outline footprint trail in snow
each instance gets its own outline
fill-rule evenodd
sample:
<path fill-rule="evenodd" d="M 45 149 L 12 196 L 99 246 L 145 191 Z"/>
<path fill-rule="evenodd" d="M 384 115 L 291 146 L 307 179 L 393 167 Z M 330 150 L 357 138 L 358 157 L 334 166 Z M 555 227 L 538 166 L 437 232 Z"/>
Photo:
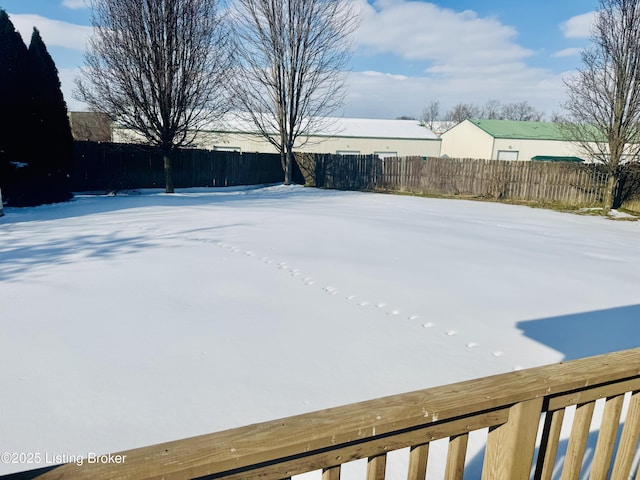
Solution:
<path fill-rule="evenodd" d="M 206 243 L 208 243 L 236 254 L 241 254 L 250 258 L 256 258 L 266 265 L 276 267 L 278 270 L 287 272 L 293 278 L 302 282 L 305 286 L 312 287 L 316 285 L 316 281 L 310 276 L 304 274 L 300 269 L 291 267 L 286 261 L 282 261 L 264 256 L 258 258 L 255 252 L 251 250 L 246 250 L 231 244 L 204 238 L 190 237 L 186 237 L 189 240 Z M 405 317 L 400 309 L 391 307 L 384 301 L 372 302 L 368 299 L 364 299 L 353 293 L 343 296 L 338 296 L 339 289 L 332 285 L 326 285 L 320 288 L 324 294 L 340 298 L 348 302 L 353 302 L 359 307 L 365 308 L 373 306 L 375 310 L 384 312 L 388 317 L 405 318 L 412 322 L 420 320 L 421 316 L 416 313 L 409 314 Z M 454 339 L 460 336 L 460 332 L 453 328 L 443 328 L 441 331 L 446 337 Z M 419 325 L 429 331 L 436 329 L 437 325 L 433 322 L 427 321 L 422 321 Z M 471 340 L 464 343 L 464 348 L 478 350 L 480 353 L 479 343 Z M 489 354 L 497 358 L 505 356 L 503 349 L 489 350 Z M 516 370 L 522 369 L 520 365 L 516 365 L 511 369 Z"/>

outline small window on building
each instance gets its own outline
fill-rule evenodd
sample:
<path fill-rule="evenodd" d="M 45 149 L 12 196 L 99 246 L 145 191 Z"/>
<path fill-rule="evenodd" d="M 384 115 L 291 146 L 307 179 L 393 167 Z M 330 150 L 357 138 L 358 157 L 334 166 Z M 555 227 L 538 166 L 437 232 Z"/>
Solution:
<path fill-rule="evenodd" d="M 214 146 L 214 151 L 233 152 L 241 152 L 241 148 L 240 147 L 226 146 Z"/>
<path fill-rule="evenodd" d="M 377 151 L 373 154 L 381 158 L 387 158 L 398 157 L 398 153 L 394 151 Z"/>
<path fill-rule="evenodd" d="M 506 160 L 513 161 L 518 160 L 518 156 L 519 152 L 518 151 L 504 150 L 499 150 L 497 154 L 497 159 L 500 160 Z"/>
<path fill-rule="evenodd" d="M 344 150 L 337 150 L 336 153 L 338 155 L 347 156 L 351 156 L 360 155 L 361 153 L 360 151 Z"/>

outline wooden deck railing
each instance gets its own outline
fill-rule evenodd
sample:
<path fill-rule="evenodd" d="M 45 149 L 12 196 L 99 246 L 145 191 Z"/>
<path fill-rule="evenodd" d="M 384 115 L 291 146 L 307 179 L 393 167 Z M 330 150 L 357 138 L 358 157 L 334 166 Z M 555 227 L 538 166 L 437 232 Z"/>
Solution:
<path fill-rule="evenodd" d="M 592 479 L 632 479 L 640 431 L 640 348 L 477 379 L 379 399 L 123 452 L 126 458 L 122 464 L 64 464 L 36 477 L 40 479 L 184 479 L 188 478 L 235 479 L 283 479 L 299 473 L 321 470 L 323 480 L 339 480 L 342 464 L 358 459 L 368 459 L 365 479 L 385 479 L 387 455 L 390 451 L 409 447 L 408 471 L 402 478 L 425 480 L 430 441 L 449 438 L 445 479 L 459 479 L 463 476 L 469 432 L 483 429 L 487 435 L 481 478 L 488 480 L 549 479 L 555 466 L 562 422 L 574 417 L 562 467 L 562 479 L 579 479 L 596 401 L 604 404 L 597 442 L 590 467 Z M 623 410 L 627 413 L 624 427 L 620 427 Z M 565 410 L 572 405 L 571 415 L 565 415 Z"/>

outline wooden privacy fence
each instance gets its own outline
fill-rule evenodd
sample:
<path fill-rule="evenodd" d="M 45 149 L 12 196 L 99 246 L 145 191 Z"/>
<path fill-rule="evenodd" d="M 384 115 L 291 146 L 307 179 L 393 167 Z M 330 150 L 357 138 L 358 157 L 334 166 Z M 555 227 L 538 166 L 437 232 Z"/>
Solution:
<path fill-rule="evenodd" d="M 165 183 L 162 155 L 158 148 L 142 145 L 112 143 L 82 142 L 75 142 L 73 184 L 73 191 L 116 190 L 164 187 Z M 282 181 L 284 177 L 280 156 L 276 154 L 247 153 L 203 150 L 199 149 L 182 149 L 176 151 L 172 162 L 174 182 L 176 188 L 245 185 L 275 183 Z"/>
<path fill-rule="evenodd" d="M 387 453 L 408 447 L 408 460 L 403 479 L 424 480 L 429 460 L 430 442 L 440 439 L 449 439 L 444 479 L 461 479 L 464 475 L 467 444 L 470 432 L 482 433 L 487 436 L 481 477 L 486 480 L 526 480 L 533 473 L 535 479 L 550 479 L 555 466 L 562 462 L 562 480 L 583 478 L 583 462 L 592 419 L 599 418 L 599 434 L 589 469 L 591 479 L 627 480 L 633 472 L 640 431 L 640 349 L 632 349 L 563 363 L 507 373 L 359 403 L 201 436 L 122 452 L 123 464 L 66 464 L 52 469 L 43 474 L 22 478 L 55 479 L 185 479 L 189 478 L 224 479 L 287 479 L 296 474 L 321 470 L 323 480 L 339 480 L 343 464 L 360 459 L 367 459 L 366 480 L 386 479 Z M 563 462 L 558 453 L 561 425 L 571 420 L 572 426 Z M 627 411 L 623 427 L 619 429 L 623 408 Z M 594 416 L 596 408 L 603 414 Z"/>
<path fill-rule="evenodd" d="M 453 196 L 481 197 L 539 203 L 555 203 L 570 206 L 601 206 L 610 200 L 609 176 L 593 165 L 560 162 L 514 161 L 409 157 L 393 157 L 381 158 L 373 156 L 308 155 L 300 158 L 299 162 L 309 182 L 329 188 L 374 191 L 378 190 Z"/>

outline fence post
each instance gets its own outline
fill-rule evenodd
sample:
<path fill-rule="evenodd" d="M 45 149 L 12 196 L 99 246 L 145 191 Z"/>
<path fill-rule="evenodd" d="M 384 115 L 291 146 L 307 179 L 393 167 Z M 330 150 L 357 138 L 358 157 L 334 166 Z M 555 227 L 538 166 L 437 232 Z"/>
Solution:
<path fill-rule="evenodd" d="M 540 397 L 513 405 L 510 409 L 508 422 L 489 430 L 482 474 L 482 480 L 528 480 L 532 465 L 536 438 L 541 415 L 543 398 Z"/>

